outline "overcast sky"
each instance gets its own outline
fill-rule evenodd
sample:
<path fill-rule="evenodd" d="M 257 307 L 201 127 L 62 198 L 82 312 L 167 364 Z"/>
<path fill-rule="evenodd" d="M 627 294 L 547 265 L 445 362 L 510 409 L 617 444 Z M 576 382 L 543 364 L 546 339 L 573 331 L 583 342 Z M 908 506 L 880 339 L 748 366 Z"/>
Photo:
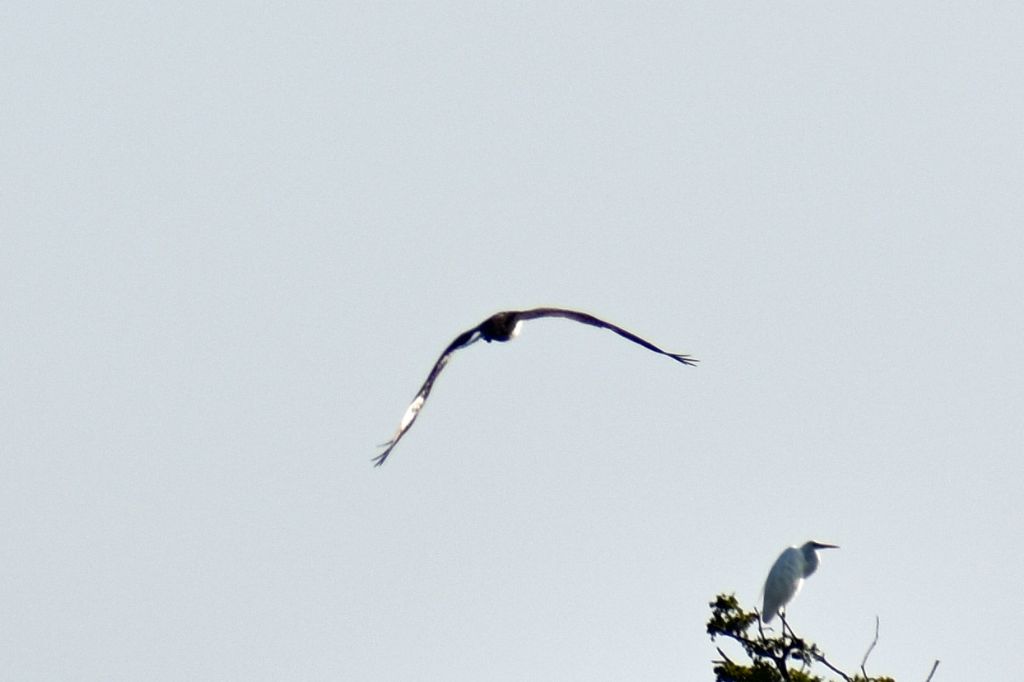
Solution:
<path fill-rule="evenodd" d="M 209 3 L 6 3 L 0 10 L 0 402 L 0 670 L 15 680 L 711 680 L 715 647 L 703 633 L 710 599 L 729 591 L 752 609 L 770 565 L 784 547 L 812 539 L 838 544 L 790 607 L 790 624 L 848 671 L 858 667 L 879 616 L 882 630 L 867 671 L 916 682 L 941 658 L 936 680 L 998 679 L 1020 644 L 1024 381 L 1024 12 L 1017 3 Z M 577 307 L 702 361 L 690 369 L 596 329 L 561 320 L 532 320 L 512 344 L 476 344 L 453 357 L 414 427 L 381 469 L 370 465 L 444 346 L 496 310 L 541 305 Z"/>

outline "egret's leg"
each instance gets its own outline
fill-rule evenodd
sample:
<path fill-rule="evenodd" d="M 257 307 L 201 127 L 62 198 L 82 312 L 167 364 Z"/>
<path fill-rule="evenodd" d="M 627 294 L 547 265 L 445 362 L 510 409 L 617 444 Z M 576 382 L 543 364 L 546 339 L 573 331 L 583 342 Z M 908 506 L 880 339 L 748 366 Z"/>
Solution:
<path fill-rule="evenodd" d="M 795 634 L 789 625 L 786 619 L 785 614 L 785 609 L 781 609 L 779 612 L 779 616 L 782 622 L 783 626 L 783 635 L 788 631 L 789 635 L 794 639 L 798 639 Z"/>

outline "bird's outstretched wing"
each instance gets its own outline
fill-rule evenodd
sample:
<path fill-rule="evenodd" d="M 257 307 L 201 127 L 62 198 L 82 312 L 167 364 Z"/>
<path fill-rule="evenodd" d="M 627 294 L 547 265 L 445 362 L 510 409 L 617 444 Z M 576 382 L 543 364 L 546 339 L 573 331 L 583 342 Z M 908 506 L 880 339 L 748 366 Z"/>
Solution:
<path fill-rule="evenodd" d="M 543 317 L 562 317 L 593 326 L 608 329 L 623 337 L 652 351 L 669 357 L 685 365 L 695 365 L 698 361 L 687 355 L 667 352 L 642 338 L 622 328 L 583 312 L 558 308 L 536 308 L 523 311 L 507 311 L 496 313 L 480 324 L 464 332 L 454 339 L 442 353 L 403 416 L 398 429 L 392 439 L 382 445 L 385 449 L 373 459 L 375 466 L 380 466 L 415 421 L 430 392 L 434 382 L 447 363 L 450 356 L 457 350 L 468 345 L 481 338 L 498 341 L 507 341 L 514 333 L 516 322 Z"/>
<path fill-rule="evenodd" d="M 558 308 L 537 308 L 518 312 L 517 319 L 524 320 L 546 317 L 560 317 L 569 319 L 596 327 L 608 329 L 623 337 L 652 351 L 669 357 L 685 365 L 693 366 L 699 361 L 685 354 L 670 353 L 627 330 L 583 312 Z"/>
<path fill-rule="evenodd" d="M 395 435 L 387 442 L 381 445 L 386 449 L 373 459 L 374 465 L 379 467 L 384 461 L 406 432 L 410 429 L 429 394 L 436 379 L 446 365 L 451 355 L 457 350 L 470 344 L 478 338 L 479 326 L 464 332 L 455 338 L 443 351 L 430 372 L 428 376 L 404 414 Z"/>

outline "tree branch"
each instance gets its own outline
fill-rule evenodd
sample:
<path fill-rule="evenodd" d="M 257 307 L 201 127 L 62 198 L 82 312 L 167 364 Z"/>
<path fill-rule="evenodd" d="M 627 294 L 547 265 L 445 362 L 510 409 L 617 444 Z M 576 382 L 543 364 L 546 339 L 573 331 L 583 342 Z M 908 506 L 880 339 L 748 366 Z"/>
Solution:
<path fill-rule="evenodd" d="M 852 682 L 851 677 L 836 667 L 827 660 L 825 656 L 816 651 L 814 653 L 815 659 L 840 676 L 847 682 Z"/>
<path fill-rule="evenodd" d="M 874 636 L 860 663 L 859 674 L 849 675 L 829 661 L 817 645 L 797 636 L 781 613 L 779 630 L 766 626 L 757 612 L 747 612 L 742 609 L 734 595 L 721 594 L 708 605 L 712 607 L 712 616 L 707 623 L 707 631 L 713 641 L 718 637 L 726 637 L 738 643 L 753 663 L 748 667 L 731 660 L 719 646 L 717 650 L 721 657 L 716 663 L 715 673 L 719 682 L 762 681 L 789 682 L 825 682 L 822 677 L 814 674 L 811 668 L 814 663 L 819 663 L 830 671 L 831 679 L 840 679 L 844 682 L 894 682 L 889 676 L 870 678 L 865 667 L 880 638 L 880 618 L 876 615 Z M 935 661 L 926 682 L 931 682 L 939 661 Z"/>
<path fill-rule="evenodd" d="M 863 658 L 860 667 L 860 669 L 865 679 L 870 679 L 865 668 L 867 660 L 877 643 L 879 635 L 879 618 L 877 614 L 876 615 L 875 632 L 874 637 Z"/>

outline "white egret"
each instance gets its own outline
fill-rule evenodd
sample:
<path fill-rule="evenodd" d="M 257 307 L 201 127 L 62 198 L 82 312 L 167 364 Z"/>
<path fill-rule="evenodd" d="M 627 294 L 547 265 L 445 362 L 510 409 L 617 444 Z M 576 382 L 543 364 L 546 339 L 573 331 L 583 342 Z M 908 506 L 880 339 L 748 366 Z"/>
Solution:
<path fill-rule="evenodd" d="M 509 341 L 517 335 L 522 321 L 545 317 L 562 317 L 593 326 L 607 329 L 649 350 L 669 357 L 685 365 L 694 365 L 697 361 L 684 354 L 670 353 L 622 328 L 583 312 L 557 308 L 538 308 L 527 310 L 498 312 L 476 326 L 460 334 L 447 346 L 438 359 L 412 402 L 408 407 L 394 436 L 384 445 L 385 450 L 374 458 L 375 465 L 380 466 L 414 422 L 426 400 L 436 379 L 454 352 L 479 340 L 503 342 Z"/>
<path fill-rule="evenodd" d="M 819 564 L 817 549 L 839 548 L 835 545 L 809 541 L 799 547 L 791 546 L 782 552 L 771 568 L 764 587 L 764 597 L 762 618 L 765 623 L 769 623 L 780 610 L 799 592 L 805 579 L 814 573 Z"/>

